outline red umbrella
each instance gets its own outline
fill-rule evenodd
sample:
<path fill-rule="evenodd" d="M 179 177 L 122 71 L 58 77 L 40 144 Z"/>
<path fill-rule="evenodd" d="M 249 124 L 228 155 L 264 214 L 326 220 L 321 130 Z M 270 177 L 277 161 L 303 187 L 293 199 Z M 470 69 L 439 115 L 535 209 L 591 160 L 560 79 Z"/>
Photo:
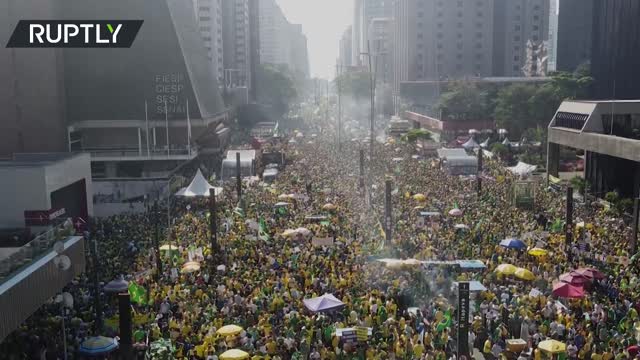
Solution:
<path fill-rule="evenodd" d="M 564 298 L 581 298 L 585 296 L 584 288 L 563 282 L 559 282 L 553 285 L 553 295 Z"/>
<path fill-rule="evenodd" d="M 581 286 L 590 281 L 590 279 L 583 275 L 575 273 L 576 272 L 570 272 L 572 273 L 567 273 L 560 275 L 559 280 L 562 282 L 567 283 L 572 285 Z"/>
<path fill-rule="evenodd" d="M 594 268 L 580 268 L 572 272 L 576 273 L 591 279 L 604 279 L 605 275 L 600 271 Z"/>

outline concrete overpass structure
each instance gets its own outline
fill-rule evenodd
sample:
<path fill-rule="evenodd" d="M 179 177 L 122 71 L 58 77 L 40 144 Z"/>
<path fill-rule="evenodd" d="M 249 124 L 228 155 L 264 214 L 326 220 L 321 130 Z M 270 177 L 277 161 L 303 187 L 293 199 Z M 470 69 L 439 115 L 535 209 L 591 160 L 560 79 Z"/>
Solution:
<path fill-rule="evenodd" d="M 640 100 L 612 101 L 566 101 L 562 103 L 548 127 L 548 141 L 547 164 L 548 174 L 558 178 L 560 146 L 564 146 L 585 150 L 585 165 L 584 176 L 590 185 L 590 192 L 602 197 L 607 192 L 616 190 L 624 197 L 638 197 L 640 189 Z"/>

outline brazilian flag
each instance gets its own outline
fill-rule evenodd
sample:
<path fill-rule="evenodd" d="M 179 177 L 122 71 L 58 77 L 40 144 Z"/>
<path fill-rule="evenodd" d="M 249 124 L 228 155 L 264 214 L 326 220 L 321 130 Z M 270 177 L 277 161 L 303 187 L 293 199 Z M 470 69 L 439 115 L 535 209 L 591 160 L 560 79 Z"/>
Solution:
<path fill-rule="evenodd" d="M 135 282 L 130 282 L 128 287 L 129 295 L 130 293 L 130 298 L 132 303 L 136 303 L 140 305 L 145 305 L 146 303 L 146 289 L 142 286 L 137 285 Z"/>
<path fill-rule="evenodd" d="M 560 219 L 556 219 L 551 226 L 551 232 L 556 233 L 561 233 L 564 227 L 564 222 Z"/>
<path fill-rule="evenodd" d="M 259 221 L 259 238 L 264 241 L 268 241 L 270 238 L 267 227 L 266 222 L 262 216 Z"/>
<path fill-rule="evenodd" d="M 451 327 L 452 321 L 451 311 L 447 310 L 444 315 L 442 320 L 437 324 L 436 330 L 437 332 L 441 332 L 445 329 Z"/>

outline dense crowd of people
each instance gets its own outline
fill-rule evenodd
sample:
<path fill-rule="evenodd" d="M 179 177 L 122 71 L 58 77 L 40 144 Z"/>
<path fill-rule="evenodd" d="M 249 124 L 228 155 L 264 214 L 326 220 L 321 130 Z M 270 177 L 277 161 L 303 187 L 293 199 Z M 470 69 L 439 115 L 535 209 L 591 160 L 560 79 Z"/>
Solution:
<path fill-rule="evenodd" d="M 640 335 L 637 268 L 628 250 L 629 229 L 604 209 L 577 205 L 573 232 L 574 244 L 566 248 L 563 237 L 552 225 L 564 216 L 564 194 L 537 184 L 534 210 L 513 207 L 513 175 L 495 161 L 485 161 L 482 192 L 478 196 L 474 179 L 449 175 L 433 156 L 416 157 L 414 145 L 390 142 L 374 146 L 373 156 L 366 161 L 365 189 L 359 187 L 359 149 L 369 147 L 357 142 L 345 142 L 339 147 L 320 136 L 295 137 L 279 145 L 289 162 L 274 184 L 244 182 L 242 200 L 235 195 L 235 182 L 227 184 L 218 199 L 219 249 L 211 251 L 207 199 L 172 199 L 171 228 L 163 229 L 162 242 L 176 245 L 178 250 L 161 251 L 163 271 L 158 273 L 154 248 L 155 212 L 99 219 L 93 226 L 88 243 L 97 240 L 99 277 L 103 284 L 121 276 L 145 290 L 143 299 L 134 304 L 134 340 L 139 344 L 170 338 L 177 359 L 217 359 L 225 350 L 239 348 L 255 359 L 449 359 L 456 357 L 456 281 L 480 281 L 487 289 L 471 295 L 469 347 L 487 358 L 635 359 Z M 68 358 L 77 358 L 78 345 L 90 335 L 118 336 L 116 299 L 102 293 L 100 305 L 105 322 L 96 334 L 94 292 L 91 277 L 97 264 L 89 264 L 87 273 L 67 287 L 74 297 L 74 307 L 63 310 L 54 302 L 45 305 L 0 346 L 2 358 L 64 358 L 59 319 L 65 311 Z M 607 276 L 587 282 L 585 296 L 574 300 L 552 296 L 552 287 L 561 274 L 583 267 L 597 268 Z M 392 267 L 378 259 L 383 258 L 450 261 L 480 259 L 487 268 L 467 271 L 454 265 L 411 263 Z M 385 243 L 382 228 L 384 209 L 384 182 L 391 178 L 394 227 L 391 243 Z M 305 308 L 302 300 L 330 293 L 346 305 L 336 311 L 314 313 Z M 530 246 L 545 249 L 546 256 L 530 256 L 527 251 L 504 248 L 498 242 L 511 237 L 522 239 Z M 494 271 L 499 264 L 513 264 L 532 272 L 536 279 L 526 281 Z M 336 335 L 336 329 L 366 327 L 372 330 L 366 341 L 346 341 Z M 548 338 L 566 344 L 566 350 L 555 354 L 537 347 Z M 238 335 L 220 336 L 216 330 L 233 323 L 243 329 Z M 182 271 L 183 264 L 196 259 L 201 269 L 191 272 Z M 287 229 L 307 228 L 312 235 L 283 235 Z M 514 352 L 506 342 L 515 337 L 527 344 Z M 311 238 L 333 238 L 333 245 L 313 246 Z M 437 212 L 441 215 L 424 223 L 422 211 Z M 448 215 L 454 207 L 460 210 L 460 216 Z"/>

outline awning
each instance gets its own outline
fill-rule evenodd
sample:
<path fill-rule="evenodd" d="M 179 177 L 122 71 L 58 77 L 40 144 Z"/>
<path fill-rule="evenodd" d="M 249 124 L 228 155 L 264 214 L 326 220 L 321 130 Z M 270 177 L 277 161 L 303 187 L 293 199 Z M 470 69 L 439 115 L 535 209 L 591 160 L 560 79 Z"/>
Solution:
<path fill-rule="evenodd" d="M 188 187 L 184 188 L 180 190 L 175 194 L 176 196 L 191 197 L 208 197 L 210 194 L 210 189 L 214 189 L 216 195 L 220 195 L 222 192 L 222 188 L 218 188 L 213 186 L 209 184 L 202 174 L 199 168 L 196 174 Z"/>

